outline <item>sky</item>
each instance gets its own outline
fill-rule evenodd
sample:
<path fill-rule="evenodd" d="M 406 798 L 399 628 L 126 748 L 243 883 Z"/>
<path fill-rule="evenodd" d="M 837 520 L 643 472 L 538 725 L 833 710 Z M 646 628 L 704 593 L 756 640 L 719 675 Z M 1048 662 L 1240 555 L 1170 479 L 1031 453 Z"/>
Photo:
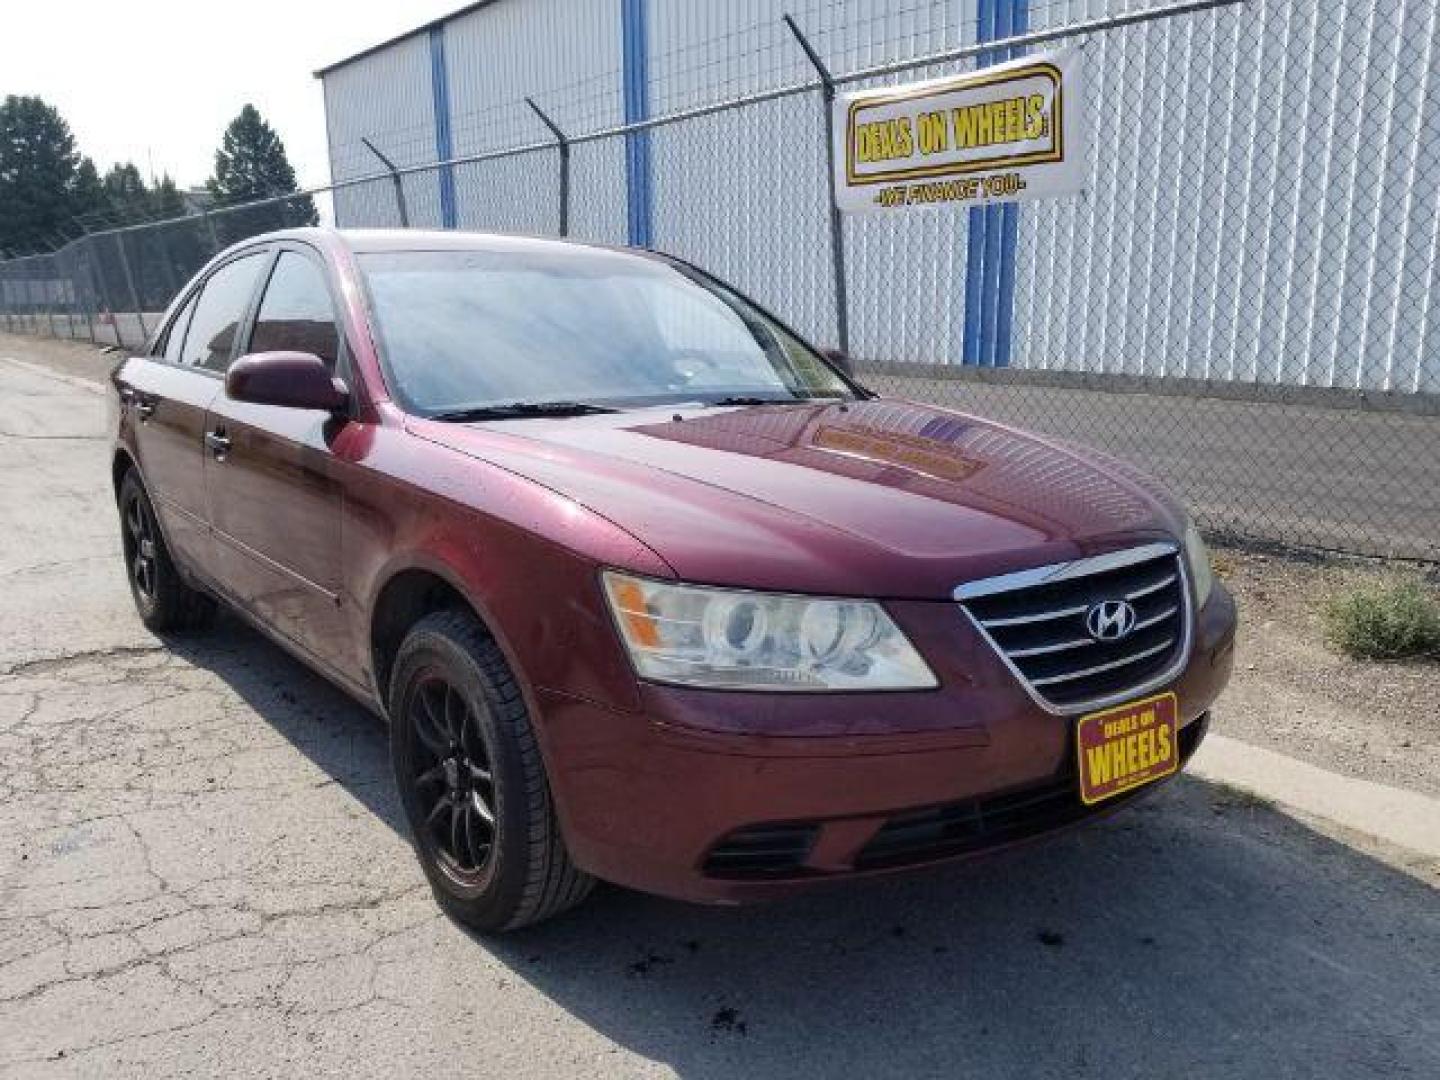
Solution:
<path fill-rule="evenodd" d="M 322 92 L 314 70 L 463 6 L 464 0 L 250 0 L 219 4 L 208 1 L 128 0 L 123 3 L 11 0 L 0 20 L 0 95 L 38 95 L 58 109 L 71 126 L 81 152 L 92 157 L 102 172 L 115 162 L 133 161 L 146 176 L 168 174 L 182 187 L 201 186 L 212 171 L 215 152 L 225 128 L 247 102 L 254 105 L 282 138 L 301 186 L 316 186 L 329 180 Z"/>

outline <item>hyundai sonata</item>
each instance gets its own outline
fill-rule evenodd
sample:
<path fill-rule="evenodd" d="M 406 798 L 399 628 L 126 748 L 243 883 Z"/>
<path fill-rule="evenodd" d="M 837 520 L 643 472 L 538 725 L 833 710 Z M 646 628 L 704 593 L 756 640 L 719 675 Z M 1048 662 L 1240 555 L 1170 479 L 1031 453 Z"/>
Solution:
<path fill-rule="evenodd" d="M 1209 708 L 1229 676 L 1236 614 L 1186 513 L 1157 485 L 1127 464 L 957 411 L 878 397 L 768 312 L 699 269 L 667 256 L 542 240 L 454 233 L 299 230 L 256 237 L 217 256 L 175 299 L 149 349 L 115 371 L 121 413 L 112 464 L 131 590 L 145 625 L 166 632 L 205 624 L 221 601 L 388 720 L 394 770 L 420 862 L 441 905 L 458 920 L 491 931 L 533 923 L 580 901 L 596 877 L 691 901 L 736 902 L 973 855 L 1093 818 L 1172 778 L 1203 737 Z"/>

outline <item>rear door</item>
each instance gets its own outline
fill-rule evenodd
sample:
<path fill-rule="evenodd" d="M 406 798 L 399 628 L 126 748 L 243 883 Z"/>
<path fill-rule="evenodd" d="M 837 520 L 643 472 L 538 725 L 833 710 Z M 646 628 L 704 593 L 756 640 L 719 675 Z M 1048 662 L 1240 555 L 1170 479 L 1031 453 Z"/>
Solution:
<path fill-rule="evenodd" d="M 341 521 L 343 464 L 330 450 L 348 422 L 324 412 L 233 401 L 222 389 L 212 401 L 206 427 L 212 446 L 205 463 L 209 517 L 214 529 L 217 557 L 226 587 L 260 619 L 324 661 L 340 667 L 348 655 L 347 614 L 342 605 Z M 243 352 L 298 351 L 319 355 L 333 372 L 350 381 L 336 304 L 323 261 L 308 246 L 282 244 L 270 265 Z"/>
<path fill-rule="evenodd" d="M 121 391 L 125 407 L 131 411 L 138 463 L 171 549 L 185 567 L 214 578 L 215 566 L 204 486 L 204 438 L 206 410 L 220 388 L 220 377 L 232 354 L 240 325 L 251 301 L 264 257 L 259 251 L 243 253 L 216 268 L 190 295 L 164 330 L 150 358 L 126 365 Z"/>

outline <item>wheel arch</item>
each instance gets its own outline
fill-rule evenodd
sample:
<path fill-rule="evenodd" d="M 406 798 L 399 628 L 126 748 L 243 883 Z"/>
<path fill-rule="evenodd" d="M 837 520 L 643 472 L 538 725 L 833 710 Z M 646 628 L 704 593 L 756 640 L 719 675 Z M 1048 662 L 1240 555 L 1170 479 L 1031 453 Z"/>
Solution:
<path fill-rule="evenodd" d="M 475 602 L 456 574 L 448 568 L 426 562 L 399 566 L 389 573 L 380 587 L 370 608 L 368 642 L 376 697 L 383 710 L 388 709 L 389 685 L 395 659 L 407 633 L 421 618 L 436 611 L 460 609 L 474 617 L 484 631 L 508 654 L 504 644 L 495 633 L 480 604 Z M 506 655 L 514 669 L 513 659 Z"/>
<path fill-rule="evenodd" d="M 138 471 L 138 465 L 130 451 L 123 446 L 117 446 L 112 457 L 111 469 L 112 489 L 114 496 L 118 503 L 121 486 L 127 473 L 133 470 Z"/>

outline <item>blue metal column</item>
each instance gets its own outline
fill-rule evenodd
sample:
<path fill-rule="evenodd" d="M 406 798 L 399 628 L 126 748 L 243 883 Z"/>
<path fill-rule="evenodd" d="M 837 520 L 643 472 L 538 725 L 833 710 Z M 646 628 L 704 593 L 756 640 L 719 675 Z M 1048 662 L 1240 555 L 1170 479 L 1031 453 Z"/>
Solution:
<path fill-rule="evenodd" d="M 1002 244 L 1003 206 L 990 205 L 985 207 L 986 222 L 983 236 L 984 252 L 983 258 L 984 278 L 980 319 L 980 365 L 996 367 L 996 342 L 1001 314 L 998 304 L 998 286 L 1003 255 Z M 1013 0 L 991 0 L 992 16 L 991 32 L 986 40 L 999 40 L 1009 37 Z M 985 63 L 990 64 L 1003 62 L 1007 57 L 1003 51 L 991 50 L 987 55 Z"/>
<path fill-rule="evenodd" d="M 985 346 L 983 324 L 983 312 L 986 306 L 987 280 L 985 257 L 987 249 L 986 240 L 989 222 L 988 207 L 972 207 L 968 212 L 968 222 L 962 362 L 967 365 L 979 365 L 985 362 Z M 978 0 L 977 21 L 977 42 L 993 41 L 997 4 L 1011 0 Z M 986 51 L 977 58 L 978 66 L 986 66 L 993 62 L 992 54 Z"/>
<path fill-rule="evenodd" d="M 648 84 L 648 56 L 646 0 L 621 0 L 624 123 L 631 124 L 649 119 Z M 653 243 L 653 218 L 649 130 L 626 133 L 627 236 L 629 245 L 648 249 Z"/>
<path fill-rule="evenodd" d="M 1016 255 L 1021 208 L 1018 203 L 1010 202 L 997 208 L 1000 215 L 1000 253 L 996 289 L 997 316 L 992 365 L 998 367 L 1009 366 L 1011 358 L 1011 347 L 1014 313 Z M 1019 36 L 1029 31 L 1029 0 L 1010 0 L 1012 11 L 1008 33 L 996 36 Z M 1007 59 L 1019 56 L 1024 50 L 1012 49 Z"/>
<path fill-rule="evenodd" d="M 1015 261 L 1020 208 L 1013 203 L 970 208 L 966 266 L 965 309 L 962 360 L 967 365 L 1008 366 L 1013 316 Z M 977 39 L 980 43 L 1008 38 L 1028 29 L 1028 0 L 978 0 Z M 979 56 L 979 66 L 988 66 L 1010 58 L 1009 50 L 991 50 Z"/>
<path fill-rule="evenodd" d="M 432 27 L 429 34 L 436 153 L 438 161 L 447 161 L 454 157 L 448 91 L 448 75 L 445 52 L 444 23 Z M 438 169 L 440 207 L 442 228 L 451 229 L 457 228 L 457 216 L 453 167 L 446 165 Z"/>

